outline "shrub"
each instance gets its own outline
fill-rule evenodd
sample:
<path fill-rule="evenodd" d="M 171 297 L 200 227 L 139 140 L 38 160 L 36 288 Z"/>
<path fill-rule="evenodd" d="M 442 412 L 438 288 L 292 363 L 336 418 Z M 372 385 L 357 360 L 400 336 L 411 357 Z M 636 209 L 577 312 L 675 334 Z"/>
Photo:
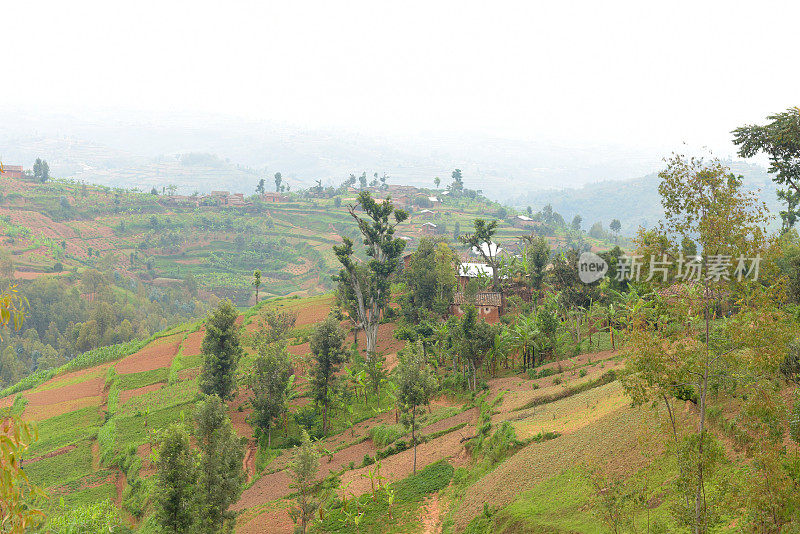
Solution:
<path fill-rule="evenodd" d="M 585 377 L 587 375 L 587 371 L 585 369 L 581 369 L 579 372 L 579 376 L 581 377 Z"/>
<path fill-rule="evenodd" d="M 382 423 L 372 427 L 369 431 L 369 436 L 377 448 L 381 448 L 391 444 L 406 433 L 406 426 L 399 424 L 387 425 Z"/>

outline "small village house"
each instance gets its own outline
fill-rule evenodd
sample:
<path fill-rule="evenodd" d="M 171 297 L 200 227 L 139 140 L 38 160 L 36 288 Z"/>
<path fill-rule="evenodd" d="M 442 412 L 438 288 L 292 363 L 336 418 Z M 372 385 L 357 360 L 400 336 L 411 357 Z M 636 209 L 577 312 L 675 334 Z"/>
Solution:
<path fill-rule="evenodd" d="M 479 319 L 483 319 L 488 323 L 492 324 L 500 321 L 500 317 L 503 312 L 503 301 L 502 294 L 498 292 L 488 291 L 483 291 L 476 294 L 474 304 L 477 309 Z M 450 314 L 457 316 L 463 316 L 465 306 L 470 303 L 463 291 L 455 293 L 453 302 L 450 307 Z"/>
<path fill-rule="evenodd" d="M 10 165 L 2 165 L 2 176 L 6 178 L 18 179 L 22 179 L 24 176 L 24 171 L 22 166 Z"/>

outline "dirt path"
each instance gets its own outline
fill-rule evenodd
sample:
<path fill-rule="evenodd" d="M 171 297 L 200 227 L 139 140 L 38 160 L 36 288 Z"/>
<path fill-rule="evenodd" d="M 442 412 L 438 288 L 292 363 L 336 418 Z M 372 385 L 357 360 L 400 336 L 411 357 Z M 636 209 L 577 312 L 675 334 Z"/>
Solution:
<path fill-rule="evenodd" d="M 65 454 L 75 449 L 78 445 L 72 444 L 55 450 L 40 456 L 29 459 L 25 459 L 25 464 L 29 464 L 45 459 Z"/>
<path fill-rule="evenodd" d="M 441 520 L 441 512 L 438 492 L 433 494 L 422 508 L 420 521 L 423 528 L 423 534 L 436 534 L 441 531 L 439 527 Z"/>
<path fill-rule="evenodd" d="M 255 465 L 256 447 L 256 443 L 251 441 L 248 446 L 245 456 L 243 460 L 243 469 L 246 474 L 246 482 L 249 484 L 252 480 L 255 474 Z"/>
<path fill-rule="evenodd" d="M 123 493 L 127 483 L 126 475 L 120 471 L 117 475 L 115 483 L 116 491 L 115 504 L 119 507 L 121 506 L 122 502 Z"/>

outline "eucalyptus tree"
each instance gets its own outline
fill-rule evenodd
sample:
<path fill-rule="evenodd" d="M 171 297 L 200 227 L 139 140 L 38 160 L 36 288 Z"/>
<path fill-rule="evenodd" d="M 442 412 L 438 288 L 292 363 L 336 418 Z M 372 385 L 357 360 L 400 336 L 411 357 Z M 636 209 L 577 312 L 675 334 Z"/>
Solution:
<path fill-rule="evenodd" d="M 356 204 L 349 206 L 348 211 L 355 220 L 363 237 L 365 252 L 369 259 L 366 270 L 360 271 L 358 267 L 358 261 L 353 257 L 354 251 L 352 239 L 343 236 L 343 244 L 334 246 L 334 251 L 342 267 L 336 279 L 349 285 L 353 292 L 354 310 L 365 332 L 367 357 L 376 351 L 379 321 L 382 313 L 388 305 L 390 296 L 391 278 L 398 268 L 399 259 L 405 246 L 405 241 L 394 236 L 396 226 L 407 219 L 408 215 L 404 210 L 395 208 L 389 199 L 379 203 L 375 201 L 367 191 L 360 191 Z M 363 212 L 367 217 L 362 217 L 358 212 Z"/>

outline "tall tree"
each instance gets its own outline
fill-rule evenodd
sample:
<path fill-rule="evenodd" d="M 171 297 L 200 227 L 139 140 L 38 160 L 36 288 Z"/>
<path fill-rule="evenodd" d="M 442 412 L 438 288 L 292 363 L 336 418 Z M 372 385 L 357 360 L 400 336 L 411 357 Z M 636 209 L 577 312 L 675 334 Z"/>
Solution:
<path fill-rule="evenodd" d="M 434 373 L 423 354 L 420 344 L 409 345 L 398 367 L 398 385 L 397 396 L 398 402 L 403 408 L 404 414 L 411 428 L 412 440 L 414 446 L 413 467 L 413 473 L 416 474 L 417 452 L 417 437 L 416 433 L 417 411 L 420 407 L 428 404 L 439 386 Z"/>
<path fill-rule="evenodd" d="M 474 230 L 472 234 L 467 234 L 460 237 L 461 242 L 471 246 L 484 260 L 493 269 L 492 278 L 492 283 L 493 287 L 496 291 L 500 291 L 500 259 L 498 253 L 498 246 L 492 240 L 496 232 L 498 222 L 494 220 L 488 223 L 483 219 L 478 218 L 474 222 Z"/>
<path fill-rule="evenodd" d="M 315 496 L 318 486 L 317 477 L 319 469 L 320 454 L 313 445 L 307 432 L 303 429 L 301 445 L 296 448 L 293 458 L 288 466 L 293 488 L 297 491 L 296 502 L 297 506 L 290 510 L 290 514 L 294 521 L 299 524 L 299 532 L 306 533 L 319 504 L 315 500 Z"/>
<path fill-rule="evenodd" d="M 441 315 L 445 315 L 452 300 L 456 285 L 456 271 L 457 257 L 447 244 L 426 237 L 421 239 L 417 249 L 412 255 L 408 267 L 403 273 L 403 277 L 410 290 L 408 297 L 408 303 L 414 309 L 425 309 Z"/>
<path fill-rule="evenodd" d="M 238 313 L 230 301 L 225 300 L 210 314 L 206 322 L 206 333 L 201 348 L 204 359 L 200 377 L 200 388 L 203 393 L 209 395 L 217 395 L 221 398 L 226 399 L 231 398 L 235 389 L 236 381 L 236 370 L 242 351 L 238 326 L 235 324 Z"/>
<path fill-rule="evenodd" d="M 581 230 L 582 218 L 581 216 L 576 214 L 571 223 L 571 229 L 575 231 L 579 231 Z"/>
<path fill-rule="evenodd" d="M 276 192 L 280 192 L 281 190 L 282 176 L 280 172 L 276 172 L 274 176 L 274 180 L 276 188 Z"/>
<path fill-rule="evenodd" d="M 438 176 L 434 178 L 434 182 L 437 189 L 439 188 L 441 181 L 441 180 Z"/>
<path fill-rule="evenodd" d="M 261 274 L 262 274 L 260 270 L 255 270 L 254 272 L 252 285 L 255 287 L 256 292 L 256 296 L 255 303 L 257 304 L 259 301 L 259 291 L 261 283 Z"/>
<path fill-rule="evenodd" d="M 252 422 L 262 433 L 266 433 L 268 440 L 268 447 L 271 447 L 271 431 L 275 422 L 286 412 L 289 395 L 289 389 L 291 370 L 285 345 L 281 343 L 274 343 L 269 345 L 262 345 L 259 351 L 259 355 L 254 364 L 253 372 L 250 378 L 250 384 L 253 394 L 252 404 L 253 408 Z"/>
<path fill-rule="evenodd" d="M 328 417 L 331 405 L 335 397 L 336 385 L 336 374 L 345 358 L 345 352 L 343 348 L 344 334 L 334 316 L 328 316 L 325 321 L 318 326 L 311 335 L 310 347 L 316 361 L 311 373 L 311 386 L 315 401 L 322 411 L 323 420 L 322 433 L 328 432 Z"/>
<path fill-rule="evenodd" d="M 456 195 L 464 191 L 464 187 L 461 169 L 455 169 L 451 175 L 453 181 L 449 187 L 451 193 L 456 194 Z"/>
<path fill-rule="evenodd" d="M 356 205 L 349 206 L 348 211 L 358 224 L 369 260 L 367 271 L 360 276 L 356 261 L 353 257 L 353 242 L 347 237 L 343 237 L 343 244 L 334 246 L 334 251 L 343 268 L 335 279 L 344 281 L 352 287 L 355 299 L 357 315 L 365 331 L 367 354 L 371 354 L 376 350 L 378 327 L 381 314 L 389 304 L 391 277 L 398 267 L 398 260 L 405 246 L 405 241 L 394 236 L 396 226 L 407 219 L 408 215 L 404 210 L 396 209 L 388 199 L 380 203 L 376 202 L 366 190 L 359 193 Z M 367 216 L 362 218 L 356 211 L 360 208 Z"/>
<path fill-rule="evenodd" d="M 765 210 L 753 194 L 742 190 L 741 177 L 733 176 L 719 160 L 710 161 L 674 155 L 660 174 L 659 189 L 666 219 L 660 225 L 661 239 L 639 242 L 640 249 L 662 241 L 669 250 L 676 251 L 685 237 L 696 239 L 703 249 L 702 280 L 683 295 L 659 303 L 659 320 L 669 324 L 690 325 L 699 313 L 701 322 L 698 329 L 653 328 L 654 319 L 647 302 L 640 298 L 628 305 L 626 334 L 630 356 L 626 389 L 639 403 L 661 398 L 665 403 L 672 427 L 675 444 L 682 453 L 680 483 L 686 491 L 684 495 L 687 523 L 696 534 L 708 532 L 714 514 L 707 501 L 706 485 L 719 458 L 719 446 L 708 429 L 707 414 L 713 391 L 736 370 L 750 367 L 741 360 L 749 354 L 756 354 L 768 361 L 776 345 L 783 352 L 789 339 L 771 328 L 777 315 L 771 313 L 757 319 L 748 307 L 764 289 L 756 287 L 754 295 L 741 300 L 742 307 L 734 319 L 712 323 L 722 287 L 727 291 L 739 289 L 727 275 L 714 277 L 710 258 L 754 257 L 764 245 Z M 697 406 L 698 416 L 695 430 L 682 439 L 670 401 L 671 396 L 691 397 Z M 770 332 L 772 347 L 759 346 L 766 332 Z M 762 309 L 768 300 L 759 302 L 758 307 Z"/>
<path fill-rule="evenodd" d="M 768 117 L 771 122 L 764 125 L 748 125 L 735 129 L 733 143 L 739 146 L 739 156 L 747 158 L 762 152 L 770 156 L 769 172 L 773 175 L 773 181 L 781 187 L 778 191 L 778 197 L 786 202 L 786 210 L 780 212 L 784 230 L 793 227 L 800 212 L 800 108 L 795 107 Z"/>
<path fill-rule="evenodd" d="M 241 443 L 233 429 L 223 401 L 216 395 L 209 395 L 197 405 L 194 415 L 196 428 L 194 436 L 201 454 L 196 478 L 198 503 L 197 522 L 199 532 L 206 534 L 213 534 L 232 531 L 235 521 L 235 514 L 228 510 L 230 506 L 238 500 L 242 492 L 245 474 L 242 468 L 244 453 Z"/>
<path fill-rule="evenodd" d="M 197 510 L 195 496 L 198 458 L 191 448 L 189 434 L 182 424 L 174 423 L 165 429 L 160 437 L 160 444 L 156 461 L 156 482 L 154 489 L 153 501 L 155 510 L 155 519 L 160 531 L 165 533 L 188 532 L 194 527 Z"/>
<path fill-rule="evenodd" d="M 265 179 L 261 178 L 258 183 L 256 188 L 255 191 L 257 194 L 261 194 L 265 193 Z"/>
<path fill-rule="evenodd" d="M 547 241 L 544 237 L 531 235 L 522 237 L 522 244 L 523 244 L 521 257 L 525 276 L 530 288 L 536 291 L 541 290 L 543 281 L 546 274 L 546 268 L 550 260 L 550 248 Z"/>

